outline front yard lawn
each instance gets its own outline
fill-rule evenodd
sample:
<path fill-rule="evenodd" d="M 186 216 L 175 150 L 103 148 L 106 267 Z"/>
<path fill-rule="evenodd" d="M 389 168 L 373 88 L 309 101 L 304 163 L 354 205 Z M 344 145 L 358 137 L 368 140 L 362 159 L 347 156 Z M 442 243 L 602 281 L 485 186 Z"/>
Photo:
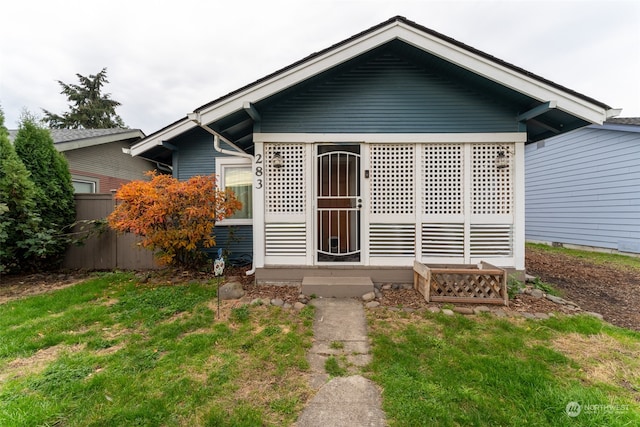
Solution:
<path fill-rule="evenodd" d="M 216 317 L 216 281 L 161 285 L 142 284 L 132 273 L 103 273 L 70 288 L 0 304 L 0 426 L 227 426 L 292 425 L 314 391 L 308 386 L 306 353 L 312 344 L 313 309 L 309 307 L 299 312 L 272 306 L 246 306 L 237 302 L 224 304 L 222 320 Z M 383 407 L 391 426 L 443 425 L 514 426 L 545 426 L 640 425 L 640 332 L 615 327 L 590 316 L 554 317 L 547 320 L 435 314 L 426 311 L 404 312 L 381 307 L 368 311 L 373 360 L 363 371 L 383 388 Z"/>
<path fill-rule="evenodd" d="M 457 314 L 450 317 L 443 314 L 376 311 L 369 314 L 370 335 L 373 339 L 373 359 L 368 375 L 383 388 L 384 409 L 392 426 L 623 426 L 640 425 L 640 333 L 610 326 L 595 318 L 587 316 L 560 317 L 542 321 L 519 319 L 501 319 L 491 315 L 467 317 Z"/>
<path fill-rule="evenodd" d="M 113 273 L 101 275 L 73 287 L 0 305 L 0 426 L 62 425 L 67 426 L 195 426 L 243 426 L 291 424 L 309 395 L 305 372 L 309 368 L 305 355 L 311 343 L 313 314 L 310 308 L 299 313 L 274 307 L 242 306 L 231 309 L 227 320 L 216 320 L 216 283 L 194 283 L 166 286 L 141 285 L 130 274 Z"/>

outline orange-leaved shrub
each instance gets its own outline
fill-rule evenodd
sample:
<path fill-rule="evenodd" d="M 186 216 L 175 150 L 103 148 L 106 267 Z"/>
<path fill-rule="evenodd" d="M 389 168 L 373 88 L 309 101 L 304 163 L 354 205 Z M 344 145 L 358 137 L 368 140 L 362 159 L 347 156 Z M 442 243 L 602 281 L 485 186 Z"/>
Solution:
<path fill-rule="evenodd" d="M 108 216 L 109 226 L 119 232 L 130 232 L 142 237 L 141 245 L 152 250 L 160 262 L 167 265 L 194 268 L 200 266 L 206 258 L 201 249 L 215 246 L 215 236 L 213 232 L 216 222 L 231 215 L 242 207 L 232 191 L 217 188 L 215 175 L 193 177 L 186 181 L 180 181 L 170 176 L 150 172 L 151 181 L 133 181 L 122 186 L 116 193 L 117 208 Z"/>

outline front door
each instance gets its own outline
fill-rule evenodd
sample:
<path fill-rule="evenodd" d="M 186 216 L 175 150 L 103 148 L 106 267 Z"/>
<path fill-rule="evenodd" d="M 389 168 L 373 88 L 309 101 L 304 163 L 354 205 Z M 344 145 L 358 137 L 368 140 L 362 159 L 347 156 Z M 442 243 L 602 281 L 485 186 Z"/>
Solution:
<path fill-rule="evenodd" d="M 317 175 L 316 196 L 317 216 L 316 229 L 317 249 L 316 258 L 318 262 L 344 262 L 359 263 L 361 259 L 361 209 L 362 205 L 360 172 L 361 164 L 359 145 L 327 145 L 317 145 Z"/>

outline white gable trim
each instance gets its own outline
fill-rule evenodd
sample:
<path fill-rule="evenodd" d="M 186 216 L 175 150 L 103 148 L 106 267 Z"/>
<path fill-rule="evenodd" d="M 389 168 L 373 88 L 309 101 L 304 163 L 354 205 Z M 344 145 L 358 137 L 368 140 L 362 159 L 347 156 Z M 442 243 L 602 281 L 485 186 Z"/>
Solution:
<path fill-rule="evenodd" d="M 430 34 L 421 31 L 402 22 L 396 21 L 361 38 L 357 39 L 303 63 L 296 67 L 279 74 L 268 80 L 204 109 L 200 112 L 203 123 L 209 123 L 240 109 L 245 101 L 254 103 L 358 56 L 363 53 L 395 39 L 399 39 L 429 53 L 433 54 L 482 76 L 543 102 L 556 99 L 558 109 L 568 112 L 593 123 L 601 124 L 607 117 L 605 109 L 554 87 L 522 74 Z"/>
<path fill-rule="evenodd" d="M 182 134 L 183 133 L 197 126 L 195 123 L 186 118 L 171 125 L 163 130 L 131 147 L 131 155 L 136 156 L 141 155 L 148 150 L 156 146 L 162 146 L 163 141 L 167 141 Z"/>
<path fill-rule="evenodd" d="M 542 102 L 553 100 L 557 102 L 557 108 L 592 123 L 601 124 L 615 112 L 594 104 L 555 87 L 521 73 L 429 33 L 423 31 L 404 22 L 396 20 L 383 27 L 373 30 L 360 37 L 339 45 L 323 54 L 309 58 L 296 66 L 277 73 L 267 80 L 253 84 L 238 93 L 223 98 L 212 105 L 199 109 L 202 124 L 208 124 L 236 111 L 241 110 L 246 102 L 255 103 L 321 73 L 390 41 L 398 39 L 489 79 L 538 100 Z M 137 155 L 197 125 L 185 119 L 153 135 L 132 148 L 132 154 Z"/>

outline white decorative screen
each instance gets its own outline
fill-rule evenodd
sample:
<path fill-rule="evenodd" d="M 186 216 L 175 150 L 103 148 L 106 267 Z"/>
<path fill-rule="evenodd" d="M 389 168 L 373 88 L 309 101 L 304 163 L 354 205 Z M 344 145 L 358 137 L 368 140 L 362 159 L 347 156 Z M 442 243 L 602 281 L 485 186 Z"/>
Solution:
<path fill-rule="evenodd" d="M 422 162 L 422 176 L 424 180 L 424 190 L 422 195 L 423 213 L 428 215 L 451 214 L 463 214 L 463 161 L 464 153 L 462 144 L 425 144 Z"/>
<path fill-rule="evenodd" d="M 415 224 L 371 224 L 369 234 L 370 255 L 373 257 L 384 257 L 415 256 Z"/>
<path fill-rule="evenodd" d="M 415 152 L 414 145 L 404 144 L 375 144 L 371 146 L 370 157 L 371 176 L 370 181 L 371 191 L 370 208 L 372 214 L 414 214 L 415 162 Z"/>
<path fill-rule="evenodd" d="M 464 257 L 464 224 L 424 223 L 422 226 L 422 255 L 426 257 Z"/>
<path fill-rule="evenodd" d="M 306 227 L 304 223 L 290 223 L 286 224 L 280 223 L 265 224 L 265 251 L 267 256 L 304 256 L 306 253 Z"/>
<path fill-rule="evenodd" d="M 306 185 L 305 166 L 305 146 L 301 144 L 265 144 L 264 151 L 265 179 L 265 213 L 292 214 L 303 214 L 305 210 Z M 278 156 L 282 159 L 281 167 L 274 167 L 273 159 Z"/>
<path fill-rule="evenodd" d="M 471 257 L 493 257 L 512 256 L 512 224 L 472 224 L 470 232 L 470 251 Z"/>
<path fill-rule="evenodd" d="M 496 167 L 495 161 L 499 153 L 503 153 L 511 163 L 514 148 L 512 144 L 501 145 L 491 144 L 472 144 L 472 151 L 471 201 L 472 205 L 472 214 L 511 214 L 513 203 L 513 185 L 512 172 L 514 168 L 512 164 L 505 168 L 500 169 Z"/>

